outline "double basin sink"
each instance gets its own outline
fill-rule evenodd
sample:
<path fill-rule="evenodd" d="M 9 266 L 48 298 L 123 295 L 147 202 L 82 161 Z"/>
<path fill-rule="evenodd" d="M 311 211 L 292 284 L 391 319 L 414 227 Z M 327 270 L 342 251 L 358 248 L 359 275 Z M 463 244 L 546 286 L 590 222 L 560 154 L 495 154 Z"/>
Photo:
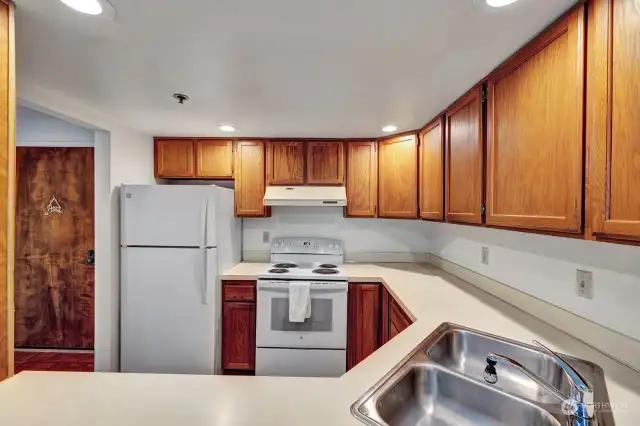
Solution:
<path fill-rule="evenodd" d="M 480 426 L 508 425 L 515 426 L 615 426 L 611 411 L 596 409 L 595 415 L 589 420 L 575 419 L 558 398 L 517 369 L 504 365 L 495 366 L 497 382 L 485 380 L 488 354 L 494 352 L 513 359 L 565 395 L 572 395 L 572 387 L 568 376 L 553 357 L 536 347 L 445 322 L 352 406 L 353 415 L 366 424 L 373 426 Z M 602 369 L 594 363 L 562 355 L 563 359 L 592 385 L 594 407 L 607 407 L 609 401 Z"/>

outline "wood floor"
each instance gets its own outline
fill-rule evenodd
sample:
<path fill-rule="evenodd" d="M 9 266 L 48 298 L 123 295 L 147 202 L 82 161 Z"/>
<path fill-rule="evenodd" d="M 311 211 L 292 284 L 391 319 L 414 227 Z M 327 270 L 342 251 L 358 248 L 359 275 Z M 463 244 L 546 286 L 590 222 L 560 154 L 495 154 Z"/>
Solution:
<path fill-rule="evenodd" d="M 86 352 L 77 353 L 75 352 L 34 351 L 24 351 L 16 350 L 14 354 L 15 356 L 15 374 L 25 371 L 54 371 L 77 372 L 94 372 L 94 354 Z"/>

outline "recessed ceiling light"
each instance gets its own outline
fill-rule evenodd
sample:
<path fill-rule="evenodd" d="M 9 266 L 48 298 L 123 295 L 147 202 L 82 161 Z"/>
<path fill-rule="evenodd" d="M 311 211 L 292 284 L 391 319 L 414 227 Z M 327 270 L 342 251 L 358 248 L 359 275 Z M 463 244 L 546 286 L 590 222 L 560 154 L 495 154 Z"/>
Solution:
<path fill-rule="evenodd" d="M 392 125 L 387 125 L 382 128 L 382 131 L 389 133 L 398 130 L 398 126 Z"/>
<path fill-rule="evenodd" d="M 486 0 L 488 5 L 494 7 L 502 7 L 513 3 L 517 1 L 518 0 Z"/>
<path fill-rule="evenodd" d="M 221 131 L 228 132 L 233 132 L 236 130 L 235 127 L 228 125 L 220 125 L 219 128 Z"/>
<path fill-rule="evenodd" d="M 94 15 L 98 15 L 103 12 L 103 8 L 99 0 L 61 0 L 64 4 L 77 11 L 85 14 Z"/>

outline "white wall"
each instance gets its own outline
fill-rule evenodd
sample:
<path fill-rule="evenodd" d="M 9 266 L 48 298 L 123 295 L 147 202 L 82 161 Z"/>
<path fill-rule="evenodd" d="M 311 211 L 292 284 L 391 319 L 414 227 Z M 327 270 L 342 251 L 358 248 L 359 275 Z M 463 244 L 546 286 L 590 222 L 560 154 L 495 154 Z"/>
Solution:
<path fill-rule="evenodd" d="M 640 341 L 640 310 L 637 305 L 640 298 L 640 247 L 629 246 L 483 228 L 448 224 L 428 223 L 431 253 L 444 259 L 484 275 L 632 338 Z M 581 298 L 576 295 L 576 269 L 593 271 L 594 296 L 592 300 Z M 484 245 L 489 248 L 489 266 L 481 263 L 481 249 Z"/>
<path fill-rule="evenodd" d="M 96 230 L 95 234 L 96 240 L 95 293 L 96 294 L 95 317 L 95 359 L 97 371 L 117 371 L 119 367 L 119 229 L 119 187 L 122 183 L 155 184 L 153 177 L 153 137 L 122 126 L 114 120 L 63 94 L 40 87 L 21 77 L 18 81 L 18 101 L 26 106 L 80 125 L 95 131 L 96 214 L 95 218 Z"/>
<path fill-rule="evenodd" d="M 50 146 L 73 147 L 90 147 L 94 146 L 94 130 L 41 112 L 18 104 L 17 111 L 16 142 L 17 146 Z"/>
<path fill-rule="evenodd" d="M 407 261 L 425 259 L 420 254 L 428 253 L 427 229 L 420 220 L 346 219 L 343 215 L 343 209 L 338 207 L 273 207 L 271 218 L 244 219 L 243 232 L 243 260 L 268 260 L 269 243 L 263 243 L 263 231 L 268 231 L 271 238 L 282 237 L 316 237 L 337 238 L 344 241 L 347 260 L 370 261 Z"/>

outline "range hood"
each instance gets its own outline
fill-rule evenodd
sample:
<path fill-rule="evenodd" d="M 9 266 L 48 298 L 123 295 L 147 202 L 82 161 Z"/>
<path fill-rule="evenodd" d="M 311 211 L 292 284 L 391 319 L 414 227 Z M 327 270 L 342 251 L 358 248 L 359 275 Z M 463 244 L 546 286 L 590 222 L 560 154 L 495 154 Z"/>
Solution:
<path fill-rule="evenodd" d="M 264 198 L 264 205 L 269 206 L 322 206 L 326 207 L 337 206 L 346 206 L 346 190 L 344 186 L 267 186 Z"/>

